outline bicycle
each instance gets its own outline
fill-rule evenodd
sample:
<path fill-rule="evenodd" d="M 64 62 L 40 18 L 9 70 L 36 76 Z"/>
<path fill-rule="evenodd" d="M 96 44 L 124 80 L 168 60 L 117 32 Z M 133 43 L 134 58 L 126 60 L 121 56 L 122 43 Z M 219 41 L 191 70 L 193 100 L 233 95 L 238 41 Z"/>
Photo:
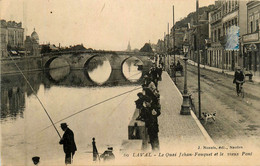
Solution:
<path fill-rule="evenodd" d="M 242 98 L 244 98 L 244 94 L 243 83 L 246 81 L 240 81 L 236 80 L 236 83 L 240 84 L 239 85 L 238 91 L 237 93 L 238 97 L 241 93 Z"/>

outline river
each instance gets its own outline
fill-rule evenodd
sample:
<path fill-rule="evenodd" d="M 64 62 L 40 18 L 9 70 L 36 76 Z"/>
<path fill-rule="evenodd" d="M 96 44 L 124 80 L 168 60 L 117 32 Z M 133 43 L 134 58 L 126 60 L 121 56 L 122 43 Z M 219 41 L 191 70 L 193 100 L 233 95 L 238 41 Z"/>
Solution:
<path fill-rule="evenodd" d="M 60 127 L 60 123 L 66 122 L 74 133 L 78 150 L 75 155 L 74 162 L 76 164 L 80 162 L 88 163 L 92 163 L 92 138 L 95 137 L 98 150 L 101 153 L 110 146 L 113 146 L 115 155 L 119 154 L 122 141 L 128 138 L 128 124 L 131 119 L 135 109 L 134 101 L 137 99 L 137 94 L 141 89 L 133 91 L 112 99 L 100 104 L 97 104 L 105 100 L 136 88 L 141 88 L 140 83 L 142 72 L 138 66 L 141 62 L 136 59 L 128 59 L 122 66 L 122 71 L 118 71 L 112 76 L 112 69 L 107 58 L 96 58 L 92 59 L 88 67 L 78 70 L 72 70 L 68 67 L 58 68 L 54 68 L 47 71 L 28 73 L 23 74 L 30 83 L 32 90 L 21 74 L 1 76 L 1 131 L 2 135 L 1 144 L 1 161 L 2 165 L 33 165 L 31 160 L 33 156 L 40 156 L 42 165 L 59 165 L 64 163 L 64 154 L 62 146 L 58 143 L 60 138 L 51 123 L 39 101 L 40 100 L 52 119 L 61 136 L 63 132 Z M 55 67 L 55 64 L 50 65 Z M 37 96 L 34 95 L 34 91 Z"/>

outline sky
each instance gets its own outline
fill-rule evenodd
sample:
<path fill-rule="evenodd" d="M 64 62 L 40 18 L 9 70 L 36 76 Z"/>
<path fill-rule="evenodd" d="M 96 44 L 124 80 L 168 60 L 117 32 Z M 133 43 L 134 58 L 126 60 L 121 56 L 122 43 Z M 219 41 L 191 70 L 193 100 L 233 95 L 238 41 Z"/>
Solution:
<path fill-rule="evenodd" d="M 35 29 L 39 36 L 40 44 L 49 43 L 57 45 L 66 46 L 82 44 L 87 48 L 118 51 L 127 49 L 128 42 L 130 42 L 132 49 L 136 48 L 140 49 L 144 44 L 149 42 L 157 44 L 158 39 L 163 39 L 164 33 L 167 33 L 168 22 L 171 28 L 173 24 L 173 4 L 175 12 L 175 22 L 185 17 L 190 13 L 196 11 L 196 0 L 0 0 L 0 18 L 10 21 L 22 22 L 26 35 L 30 35 Z M 214 0 L 199 0 L 199 7 L 214 4 Z"/>

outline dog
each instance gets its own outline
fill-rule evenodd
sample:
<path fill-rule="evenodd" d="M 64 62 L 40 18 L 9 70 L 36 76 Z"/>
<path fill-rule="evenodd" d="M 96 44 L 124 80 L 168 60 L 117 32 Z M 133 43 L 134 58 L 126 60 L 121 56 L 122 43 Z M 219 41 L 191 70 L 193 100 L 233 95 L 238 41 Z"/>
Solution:
<path fill-rule="evenodd" d="M 209 119 L 211 119 L 215 121 L 216 119 L 216 113 L 207 113 L 203 112 L 202 114 L 204 118 L 205 122 L 205 125 L 207 123 Z"/>

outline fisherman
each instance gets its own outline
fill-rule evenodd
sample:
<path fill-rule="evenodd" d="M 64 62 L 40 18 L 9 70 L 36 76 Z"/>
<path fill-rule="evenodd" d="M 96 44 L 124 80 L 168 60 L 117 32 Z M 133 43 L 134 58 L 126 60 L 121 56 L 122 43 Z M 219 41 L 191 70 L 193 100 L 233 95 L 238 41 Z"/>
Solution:
<path fill-rule="evenodd" d="M 108 149 L 99 157 L 103 158 L 103 161 L 110 161 L 115 159 L 115 157 L 112 151 L 113 151 L 113 147 L 108 147 Z"/>
<path fill-rule="evenodd" d="M 159 150 L 159 143 L 158 134 L 159 130 L 158 119 L 157 117 L 161 114 L 160 109 L 158 109 L 152 105 L 152 101 L 149 97 L 145 97 L 144 100 L 144 106 L 146 111 L 145 124 L 146 127 L 148 131 L 148 136 L 149 134 L 150 141 L 152 148 L 153 151 L 155 151 Z"/>
<path fill-rule="evenodd" d="M 73 157 L 75 153 L 75 151 L 77 151 L 76 145 L 74 139 L 74 134 L 72 130 L 67 127 L 69 126 L 65 123 L 61 123 L 61 127 L 64 132 L 64 133 L 59 143 L 59 144 L 63 144 L 63 148 L 65 155 L 65 164 L 68 165 L 66 164 L 71 164 L 72 162 Z"/>

